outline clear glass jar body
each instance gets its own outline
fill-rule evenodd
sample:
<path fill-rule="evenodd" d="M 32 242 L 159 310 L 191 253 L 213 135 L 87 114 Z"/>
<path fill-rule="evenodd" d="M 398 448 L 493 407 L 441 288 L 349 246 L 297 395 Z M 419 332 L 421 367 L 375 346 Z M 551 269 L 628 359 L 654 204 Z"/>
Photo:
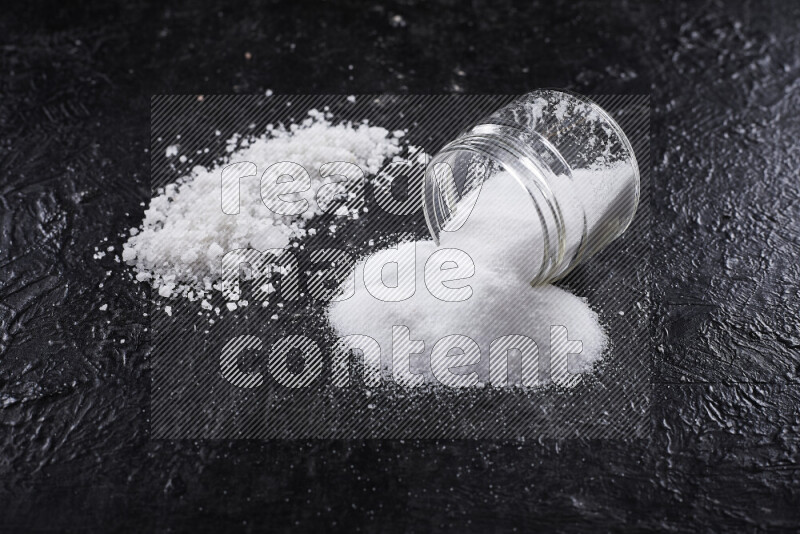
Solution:
<path fill-rule="evenodd" d="M 453 221 L 464 218 L 465 210 L 470 210 L 472 193 L 495 174 L 502 171 L 510 174 L 521 187 L 520 193 L 529 195 L 540 225 L 541 242 L 529 245 L 538 252 L 531 255 L 530 280 L 534 286 L 557 281 L 579 264 L 622 234 L 632 221 L 638 204 L 640 183 L 639 170 L 631 144 L 618 124 L 599 106 L 585 97 L 559 90 L 538 90 L 521 97 L 466 130 L 436 154 L 427 167 L 423 194 L 425 215 L 431 235 L 437 243 Z"/>

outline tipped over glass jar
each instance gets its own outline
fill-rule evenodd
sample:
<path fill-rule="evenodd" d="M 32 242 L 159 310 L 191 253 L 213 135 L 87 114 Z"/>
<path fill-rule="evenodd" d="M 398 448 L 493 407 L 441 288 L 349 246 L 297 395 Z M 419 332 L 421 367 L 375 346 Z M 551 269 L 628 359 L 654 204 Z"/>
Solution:
<path fill-rule="evenodd" d="M 631 143 L 615 120 L 597 104 L 585 97 L 561 90 L 536 90 L 516 100 L 470 127 L 436 154 L 427 167 L 423 192 L 424 211 L 429 230 L 437 244 L 447 245 L 447 232 L 456 232 L 469 217 L 484 185 L 497 176 L 509 174 L 520 187 L 519 193 L 530 197 L 532 231 L 529 246 L 525 246 L 526 275 L 534 286 L 557 281 L 623 233 L 633 220 L 640 196 L 640 173 Z M 497 223 L 502 229 L 502 209 L 494 205 L 494 212 L 500 213 Z M 498 261 L 503 261 L 503 251 L 498 251 Z"/>

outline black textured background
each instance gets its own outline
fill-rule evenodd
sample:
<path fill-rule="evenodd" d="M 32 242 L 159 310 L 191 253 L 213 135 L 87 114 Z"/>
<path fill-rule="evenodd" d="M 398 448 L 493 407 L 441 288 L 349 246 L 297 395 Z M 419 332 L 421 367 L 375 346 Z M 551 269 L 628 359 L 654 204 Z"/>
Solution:
<path fill-rule="evenodd" d="M 0 9 L 0 449 L 0 529 L 7 532 L 297 530 L 427 531 L 445 528 L 480 532 L 542 530 L 602 531 L 609 530 L 733 531 L 790 530 L 800 523 L 800 416 L 799 250 L 800 86 L 800 4 L 792 2 L 609 3 L 581 1 L 519 5 L 503 1 L 315 4 L 300 2 L 271 5 L 202 1 L 177 4 L 18 2 Z M 489 442 L 374 441 L 360 442 L 158 442 L 148 440 L 148 369 L 143 318 L 148 298 L 111 260 L 93 261 L 94 247 L 105 237 L 118 249 L 122 232 L 139 221 L 149 192 L 149 100 L 154 93 L 381 93 L 520 93 L 542 86 L 563 86 L 585 93 L 651 93 L 652 101 L 654 325 L 655 348 L 651 438 L 637 441 Z"/>

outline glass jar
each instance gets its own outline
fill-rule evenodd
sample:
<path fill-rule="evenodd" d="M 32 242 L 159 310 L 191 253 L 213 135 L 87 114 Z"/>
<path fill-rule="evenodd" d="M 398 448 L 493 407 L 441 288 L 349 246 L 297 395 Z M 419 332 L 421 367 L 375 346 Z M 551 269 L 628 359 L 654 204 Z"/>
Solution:
<path fill-rule="evenodd" d="M 427 168 L 423 193 L 425 217 L 432 237 L 438 245 L 445 232 L 457 230 L 466 220 L 477 196 L 475 192 L 489 179 L 501 172 L 510 174 L 521 187 L 520 192 L 528 195 L 540 227 L 537 231 L 539 242 L 530 242 L 530 279 L 533 286 L 550 283 L 563 277 L 579 264 L 621 235 L 632 221 L 639 201 L 640 177 L 637 163 L 631 144 L 616 121 L 596 103 L 582 96 L 560 90 L 537 90 L 514 101 L 466 130 L 436 154 Z"/>

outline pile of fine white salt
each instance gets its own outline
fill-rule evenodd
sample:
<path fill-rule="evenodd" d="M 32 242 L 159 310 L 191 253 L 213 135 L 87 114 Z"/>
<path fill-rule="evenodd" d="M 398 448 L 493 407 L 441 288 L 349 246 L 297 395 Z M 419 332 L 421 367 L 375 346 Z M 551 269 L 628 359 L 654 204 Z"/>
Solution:
<path fill-rule="evenodd" d="M 364 261 L 356 265 L 355 294 L 349 299 L 330 303 L 329 320 L 339 335 L 367 335 L 378 341 L 381 348 L 381 368 L 392 368 L 392 329 L 394 325 L 408 327 L 411 339 L 425 341 L 424 351 L 412 366 L 430 382 L 433 376 L 424 362 L 429 362 L 432 348 L 437 341 L 449 335 L 466 335 L 478 344 L 482 355 L 488 356 L 491 342 L 505 335 L 522 335 L 533 339 L 539 349 L 539 358 L 549 357 L 551 326 L 565 326 L 570 340 L 581 340 L 582 347 L 579 353 L 565 355 L 566 361 L 551 361 L 550 369 L 567 369 L 572 376 L 587 372 L 602 358 L 608 339 L 595 313 L 585 300 L 554 286 L 530 287 L 531 263 L 541 262 L 540 235 L 541 228 L 530 197 L 508 173 L 498 173 L 484 183 L 470 216 L 459 231 L 440 233 L 441 248 L 430 241 L 416 241 L 416 291 L 409 299 L 398 302 L 387 302 L 377 299 L 367 291 L 364 281 Z M 449 302 L 438 299 L 425 286 L 425 264 L 429 257 L 440 248 L 460 249 L 471 257 L 475 266 L 474 276 L 446 284 L 449 288 L 472 287 L 472 297 L 462 302 Z M 384 283 L 390 287 L 397 283 L 397 269 L 395 264 L 384 269 Z M 561 380 L 561 385 L 572 386 L 575 380 Z"/>
<path fill-rule="evenodd" d="M 165 187 L 150 203 L 141 226 L 130 230 L 131 236 L 123 246 L 122 259 L 135 269 L 138 281 L 148 281 L 163 298 L 181 294 L 193 300 L 203 297 L 216 287 L 221 275 L 221 258 L 226 252 L 247 247 L 262 250 L 287 247 L 291 238 L 305 235 L 304 221 L 324 211 L 316 201 L 317 194 L 324 185 L 326 200 L 338 193 L 356 197 L 361 183 L 340 182 L 331 186 L 332 179 L 323 180 L 319 173 L 320 165 L 331 162 L 355 163 L 367 176 L 377 173 L 388 160 L 399 153 L 401 132 L 391 133 L 386 129 L 366 124 L 332 124 L 329 115 L 313 110 L 301 124 L 293 124 L 289 128 L 268 126 L 266 133 L 258 138 L 242 141 L 237 149 L 238 138 L 234 137 L 228 144 L 229 158 L 212 168 L 195 167 L 190 174 Z M 303 166 L 311 176 L 311 188 L 297 196 L 310 202 L 307 211 L 297 216 L 281 216 L 268 209 L 261 199 L 260 176 L 268 166 L 279 162 L 292 162 Z M 257 176 L 240 179 L 239 214 L 223 213 L 221 201 L 221 174 L 226 165 L 252 161 L 258 168 Z M 358 218 L 357 209 L 339 206 L 335 213 L 339 217 Z"/>

